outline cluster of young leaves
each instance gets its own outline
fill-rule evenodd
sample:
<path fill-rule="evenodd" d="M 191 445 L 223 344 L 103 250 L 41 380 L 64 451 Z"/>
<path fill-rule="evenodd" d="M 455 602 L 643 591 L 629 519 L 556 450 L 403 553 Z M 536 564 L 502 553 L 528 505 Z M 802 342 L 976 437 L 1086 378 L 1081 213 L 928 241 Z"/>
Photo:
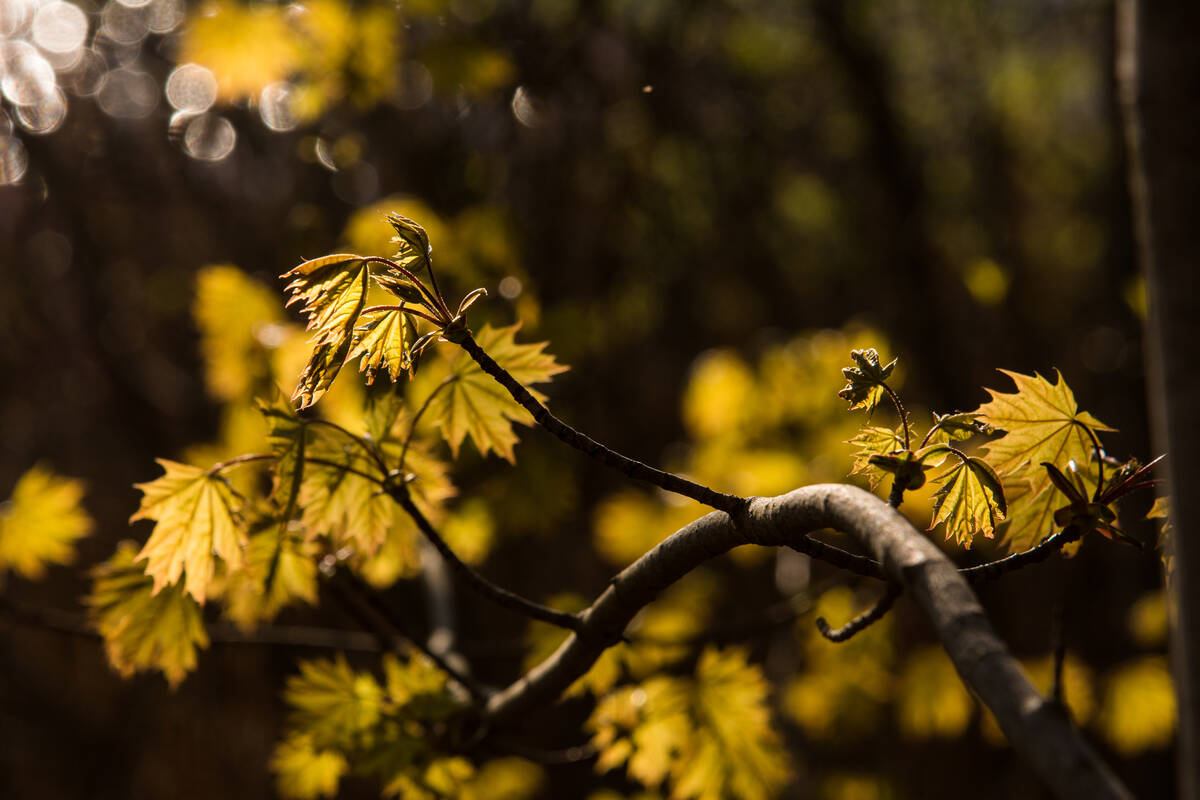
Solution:
<path fill-rule="evenodd" d="M 501 758 L 478 769 L 464 757 L 447 755 L 455 717 L 464 707 L 463 700 L 452 691 L 443 672 L 422 656 L 415 655 L 404 660 L 390 653 L 382 657 L 382 681 L 373 672 L 354 670 L 343 656 L 300 662 L 299 673 L 288 678 L 283 698 L 291 709 L 282 741 L 277 747 L 271 761 L 280 796 L 297 800 L 336 796 L 340 779 L 351 773 L 377 778 L 383 786 L 383 795 L 413 800 L 440 800 L 444 798 L 488 800 L 504 795 L 518 800 L 530 796 L 541 782 L 540 770 L 530 763 Z M 511 794 L 497 795 L 495 789 L 506 785 Z"/>
<path fill-rule="evenodd" d="M 1114 430 L 1079 408 L 1073 393 L 1059 373 L 1053 384 L 1039 374 L 1027 375 L 1001 370 L 1014 381 L 1016 392 L 1008 393 L 987 389 L 992 399 L 970 412 L 934 416 L 933 424 L 918 445 L 912 445 L 917 433 L 894 392 L 886 383 L 895 361 L 882 368 L 874 350 L 852 352 L 856 366 L 843 369 L 848 384 L 839 394 L 854 407 L 873 412 L 886 396 L 891 398 L 902 421 L 897 429 L 867 424 L 848 442 L 857 448 L 851 474 L 864 474 L 873 489 L 889 473 L 903 489 L 919 489 L 929 476 L 938 483 L 930 529 L 945 525 L 946 536 L 968 547 L 978 533 L 992 539 L 1004 525 L 1002 544 L 1011 550 L 1027 549 L 1055 531 L 1071 527 L 1079 534 L 1094 530 L 1110 538 L 1125 536 L 1115 526 L 1115 502 L 1131 491 L 1149 486 L 1145 468 L 1133 461 L 1111 468 L 1105 480 L 1105 459 L 1098 435 Z M 978 455 L 967 454 L 973 440 L 983 440 Z"/>
<path fill-rule="evenodd" d="M 74 557 L 74 542 L 91 532 L 93 521 L 81 504 L 85 488 L 81 481 L 57 476 L 43 465 L 36 465 L 19 477 L 8 500 L 0 503 L 0 582 L 9 570 L 29 579 L 41 578 L 50 564 L 69 564 Z"/>
<path fill-rule="evenodd" d="M 767 704 L 768 684 L 758 667 L 748 662 L 746 652 L 736 648 L 724 650 L 708 647 L 701 653 L 692 677 L 659 674 L 635 685 L 624 686 L 600 699 L 586 726 L 593 732 L 593 744 L 601 750 L 596 769 L 606 771 L 624 767 L 627 776 L 648 787 L 668 787 L 669 798 L 761 800 L 775 796 L 790 776 L 787 758 L 777 734 L 771 726 Z"/>

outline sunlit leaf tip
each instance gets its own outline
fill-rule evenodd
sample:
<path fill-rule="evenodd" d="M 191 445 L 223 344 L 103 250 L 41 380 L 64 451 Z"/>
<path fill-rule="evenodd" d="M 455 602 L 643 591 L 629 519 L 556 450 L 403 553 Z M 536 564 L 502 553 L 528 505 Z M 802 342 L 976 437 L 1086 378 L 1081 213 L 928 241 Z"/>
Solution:
<path fill-rule="evenodd" d="M 416 266 L 427 266 L 432 253 L 432 249 L 428 234 L 420 224 L 396 212 L 387 214 L 387 220 L 396 232 L 396 237 L 392 240 L 400 246 L 397 258 L 405 267 L 412 269 L 408 262 L 415 262 Z"/>
<path fill-rule="evenodd" d="M 850 355 L 856 366 L 844 368 L 842 372 L 848 383 L 837 395 L 849 402 L 851 410 L 861 408 L 869 412 L 874 410 L 885 394 L 883 384 L 893 371 L 898 359 L 894 359 L 886 365 L 881 365 L 878 353 L 872 347 L 864 350 L 853 350 Z"/>

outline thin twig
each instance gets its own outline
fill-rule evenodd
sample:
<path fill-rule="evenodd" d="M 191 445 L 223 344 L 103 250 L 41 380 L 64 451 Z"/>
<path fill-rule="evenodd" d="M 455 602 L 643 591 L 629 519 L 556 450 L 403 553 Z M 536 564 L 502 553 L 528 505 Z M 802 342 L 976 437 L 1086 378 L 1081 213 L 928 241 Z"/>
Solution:
<path fill-rule="evenodd" d="M 361 623 L 374 632 L 386 648 L 406 656 L 409 649 L 415 649 L 422 653 L 459 685 L 476 701 L 486 700 L 490 692 L 474 679 L 454 668 L 439 654 L 428 648 L 419 638 L 405 634 L 387 606 L 381 602 L 369 588 L 363 586 L 353 574 L 347 571 L 340 571 L 327 582 L 345 609 Z"/>
<path fill-rule="evenodd" d="M 579 631 L 583 622 L 575 615 L 556 610 L 534 602 L 492 583 L 466 564 L 456 555 L 413 501 L 405 483 L 390 485 L 388 493 L 414 521 L 425 536 L 444 558 L 468 583 L 473 589 L 499 605 L 538 620 L 573 631 Z"/>
<path fill-rule="evenodd" d="M 730 514 L 736 514 L 745 507 L 748 501 L 742 497 L 718 492 L 672 473 L 665 472 L 611 450 L 558 419 L 509 373 L 497 364 L 477 343 L 466 328 L 456 326 L 447 329 L 443 336 L 464 349 L 480 367 L 485 372 L 508 390 L 515 401 L 528 411 L 539 425 L 564 443 L 607 466 L 618 470 L 631 479 L 648 482 L 667 491 L 687 497 Z"/>
<path fill-rule="evenodd" d="M 883 595 L 871 608 L 851 620 L 839 629 L 832 629 L 824 617 L 818 617 L 815 622 L 817 628 L 824 638 L 836 643 L 844 642 L 881 619 L 886 615 L 902 592 L 902 587 L 895 583 L 889 583 Z"/>
<path fill-rule="evenodd" d="M 1037 563 L 1045 560 L 1068 544 L 1077 540 L 1081 534 L 1071 526 L 1057 533 L 1046 537 L 1038 544 L 1027 550 L 993 561 L 972 567 L 962 568 L 958 570 L 969 583 L 974 583 L 994 579 L 1033 563 Z"/>
<path fill-rule="evenodd" d="M 302 420 L 305 425 L 322 425 L 330 428 L 340 433 L 357 445 L 378 465 L 383 473 L 387 474 L 387 466 L 378 453 L 363 439 L 339 424 L 323 418 Z"/>
<path fill-rule="evenodd" d="M 263 646 L 278 646 L 346 651 L 379 652 L 382 647 L 374 635 L 359 631 L 304 626 L 260 625 L 249 631 L 228 623 L 215 622 L 206 624 L 205 630 L 210 642 L 217 644 Z M 96 641 L 103 638 L 84 614 L 55 609 L 28 606 L 0 598 L 0 617 L 24 627 Z"/>
<path fill-rule="evenodd" d="M 879 385 L 883 388 L 888 395 L 896 409 L 901 421 L 904 434 L 904 450 L 911 450 L 909 422 L 907 413 L 897 394 L 891 388 L 887 383 L 881 381 Z"/>

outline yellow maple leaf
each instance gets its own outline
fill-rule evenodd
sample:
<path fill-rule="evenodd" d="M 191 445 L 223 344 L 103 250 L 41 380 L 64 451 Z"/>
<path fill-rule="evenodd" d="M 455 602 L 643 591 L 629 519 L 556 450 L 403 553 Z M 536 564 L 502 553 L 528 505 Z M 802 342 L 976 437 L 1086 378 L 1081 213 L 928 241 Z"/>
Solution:
<path fill-rule="evenodd" d="M 1114 430 L 1087 412 L 1079 410 L 1074 394 L 1058 372 L 1054 384 L 1035 372 L 1033 376 L 1001 370 L 1012 379 L 1017 390 L 1014 394 L 987 389 L 992 398 L 973 412 L 981 422 L 1003 432 L 1003 437 L 984 445 L 982 459 L 999 473 L 1008 499 L 1009 522 L 1002 544 L 1013 550 L 1025 549 L 1053 531 L 1053 510 L 1059 505 L 1048 472 L 1040 465 L 1044 462 L 1064 467 L 1072 461 L 1084 468 L 1094 460 L 1097 433 Z"/>
<path fill-rule="evenodd" d="M 154 578 L 154 592 L 176 583 L 186 573 L 185 590 L 200 603 L 204 602 L 208 586 L 212 582 L 216 557 L 222 558 L 231 572 L 242 567 L 242 537 L 237 520 L 238 501 L 229 485 L 220 477 L 200 468 L 159 458 L 157 462 L 164 470 L 164 475 L 152 481 L 134 486 L 143 492 L 142 504 L 129 522 L 147 518 L 156 521 L 153 533 L 137 556 L 137 560 L 147 560 L 146 574 Z"/>
<path fill-rule="evenodd" d="M 138 671 L 160 669 L 173 688 L 197 665 L 197 648 L 206 648 L 209 642 L 203 623 L 199 604 L 178 585 L 166 586 L 157 591 L 153 580 L 136 565 L 136 544 L 122 541 L 113 557 L 92 571 L 93 587 L 85 602 L 89 609 L 91 619 L 104 640 L 106 654 L 111 665 L 126 678 Z"/>
<path fill-rule="evenodd" d="M 318 797 L 332 797 L 336 795 L 340 779 L 350 768 L 345 756 L 335 750 L 319 749 L 313 746 L 311 735 L 294 734 L 277 745 L 270 761 L 271 769 L 276 773 L 276 786 L 281 796 L 295 800 L 314 800 Z"/>
<path fill-rule="evenodd" d="M 934 497 L 934 513 L 929 530 L 945 522 L 947 539 L 954 537 L 959 544 L 969 547 L 974 535 L 981 533 L 989 538 L 994 537 L 996 527 L 1005 517 L 1007 506 L 1000 479 L 992 468 L 979 458 L 960 456 L 958 463 L 935 480 L 941 485 Z"/>
<path fill-rule="evenodd" d="M 80 503 L 85 489 L 81 481 L 56 476 L 43 466 L 35 465 L 18 479 L 10 499 L 0 504 L 0 579 L 9 568 L 30 579 L 40 578 L 49 564 L 67 564 L 74 558 L 74 542 L 91 531 L 93 522 Z"/>
<path fill-rule="evenodd" d="M 512 399 L 507 390 L 492 379 L 465 353 L 459 352 L 451 358 L 451 382 L 431 401 L 430 412 L 438 421 L 444 436 L 456 457 L 461 444 L 468 434 L 482 456 L 494 451 L 510 462 L 515 462 L 514 446 L 518 439 L 510 423 L 533 424 L 531 416 Z M 548 343 L 516 344 L 514 336 L 521 325 L 514 325 L 497 329 L 485 324 L 476 337 L 478 345 L 524 386 L 545 382 L 568 368 L 544 351 Z M 545 397 L 532 389 L 531 394 L 544 404 Z"/>

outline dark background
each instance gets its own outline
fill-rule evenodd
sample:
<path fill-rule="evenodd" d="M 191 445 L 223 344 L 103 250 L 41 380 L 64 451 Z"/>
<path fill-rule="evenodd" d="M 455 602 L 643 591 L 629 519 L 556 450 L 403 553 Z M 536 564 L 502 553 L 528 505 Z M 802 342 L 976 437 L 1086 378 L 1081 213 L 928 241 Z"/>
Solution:
<path fill-rule="evenodd" d="M 328 68 L 349 76 L 312 119 L 282 133 L 265 127 L 254 103 L 226 97 L 214 107 L 236 130 L 236 148 L 217 162 L 192 157 L 171 122 L 172 109 L 161 93 L 140 116 L 113 116 L 91 95 L 66 89 L 67 118 L 44 135 L 23 128 L 11 96 L 4 100 L 8 185 L 0 185 L 0 496 L 36 461 L 85 480 L 97 531 L 79 546 L 79 568 L 106 559 L 119 539 L 147 534 L 124 523 L 138 502 L 131 484 L 157 475 L 152 460 L 216 436 L 218 408 L 206 393 L 190 309 L 193 276 L 204 264 L 233 263 L 267 283 L 302 259 L 335 251 L 354 212 L 391 195 L 418 199 L 442 220 L 497 219 L 508 254 L 489 254 L 486 235 L 457 280 L 487 285 L 494 320 L 525 319 L 524 338 L 542 340 L 571 368 L 550 390 L 557 412 L 599 440 L 655 463 L 685 439 L 679 400 L 694 359 L 712 347 L 731 347 L 749 360 L 799 332 L 862 323 L 881 331 L 905 368 L 905 395 L 942 411 L 975 407 L 999 381 L 995 368 L 1065 374 L 1084 408 L 1121 430 L 1108 443 L 1116 456 L 1148 455 L 1137 274 L 1112 83 L 1112 7 L 1104 2 L 609 2 L 604 4 L 427 2 L 400 9 L 391 89 L 362 91 L 361 49 Z M 214 644 L 175 693 L 156 675 L 121 681 L 106 665 L 98 642 L 0 620 L 0 795 L 32 798 L 269 796 L 268 758 L 284 718 L 278 690 L 298 654 L 294 649 Z M 1160 582 L 1158 557 L 1094 543 L 1072 562 L 1034 569 L 981 591 L 986 606 L 1019 655 L 1048 652 L 1051 603 L 1065 593 L 1069 646 L 1098 676 L 1142 652 L 1126 633 L 1125 610 Z M 795 797 L 826 790 L 825 776 L 841 771 L 885 776 L 895 796 L 1026 796 L 1032 781 L 1008 750 L 981 743 L 977 723 L 953 741 L 903 741 L 885 726 L 849 745 L 807 741 L 784 722 L 798 774 Z M 574 501 L 547 536 L 502 535 L 485 572 L 533 596 L 602 589 L 608 571 L 585 545 L 595 503 L 622 486 L 618 479 L 529 433 L 517 459 L 567 475 Z M 89 5 L 91 47 L 109 67 L 131 63 L 161 86 L 180 59 L 184 27 L 122 45 L 103 33 L 101 6 Z M 24 606 L 79 612 L 86 571 L 58 568 L 37 584 L 8 576 L 5 597 Z M 1125 758 L 1092 736 L 1139 797 L 1171 792 L 1170 752 L 1158 748 Z M 463 639 L 520 638 L 521 623 L 462 596 Z M 528 723 L 542 744 L 578 744 L 586 708 L 577 702 Z M 579 796 L 598 781 L 587 766 L 551 767 L 545 797 Z M 506 465 L 473 459 L 456 477 L 465 495 L 498 479 Z M 772 602 L 760 588 L 762 571 L 725 569 L 731 595 Z M 516 676 L 517 662 L 493 656 L 476 663 L 481 677 L 500 684 Z M 501 301 L 496 283 L 518 274 L 537 312 Z M 352 628 L 336 609 L 287 612 L 287 620 Z M 903 630 L 919 641 L 929 636 L 902 607 Z M 420 603 L 420 587 L 400 585 L 389 597 Z M 314 153 L 354 151 L 331 171 Z M 1127 527 L 1143 540 L 1154 534 L 1132 514 Z M 372 785 L 351 780 L 346 794 L 372 796 Z M 488 72 L 465 67 L 491 59 L 507 65 Z M 760 637 L 747 642 L 759 657 L 770 648 Z M 6 21 L 7 42 L 25 35 Z"/>

